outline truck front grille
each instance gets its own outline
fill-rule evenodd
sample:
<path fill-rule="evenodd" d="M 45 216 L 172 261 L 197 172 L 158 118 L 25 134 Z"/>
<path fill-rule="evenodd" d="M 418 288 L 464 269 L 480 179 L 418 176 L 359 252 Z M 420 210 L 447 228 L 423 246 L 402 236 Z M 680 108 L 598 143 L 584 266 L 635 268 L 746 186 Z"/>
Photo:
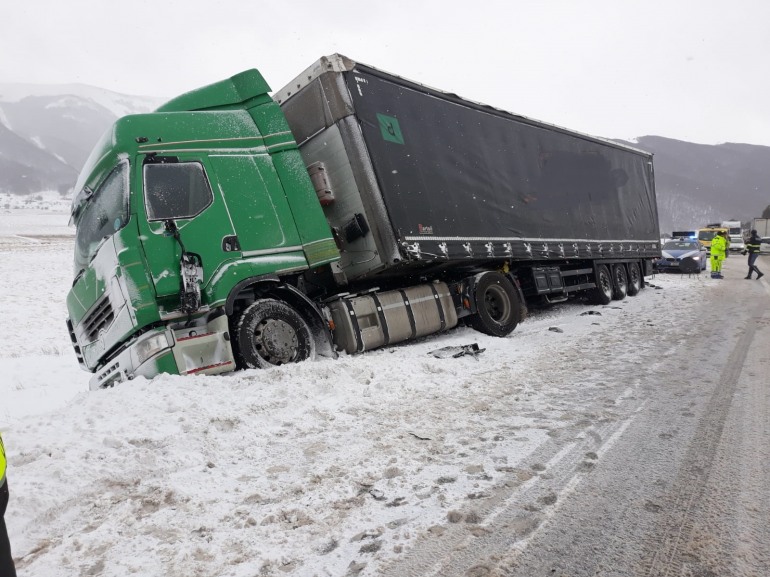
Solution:
<path fill-rule="evenodd" d="M 109 327 L 114 319 L 114 313 L 108 297 L 106 297 L 96 304 L 83 323 L 83 328 L 87 342 L 92 342 L 97 339 L 100 331 Z"/>
<path fill-rule="evenodd" d="M 73 326 L 71 321 L 68 317 L 66 320 L 67 327 L 72 343 L 78 362 L 81 366 L 85 366 L 85 364 L 81 349 L 78 343 Z"/>

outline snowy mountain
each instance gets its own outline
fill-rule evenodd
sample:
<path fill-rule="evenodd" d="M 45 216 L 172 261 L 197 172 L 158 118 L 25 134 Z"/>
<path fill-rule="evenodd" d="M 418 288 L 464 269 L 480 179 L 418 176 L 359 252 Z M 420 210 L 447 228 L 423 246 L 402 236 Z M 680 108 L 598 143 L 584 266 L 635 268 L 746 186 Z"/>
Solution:
<path fill-rule="evenodd" d="M 164 102 L 165 98 L 125 95 L 82 84 L 52 85 L 0 84 L 0 193 L 31 195 L 53 190 L 65 195 L 74 185 L 78 173 L 96 141 L 115 119 L 124 115 L 151 111 Z M 655 153 L 656 184 L 661 232 L 689 229 L 724 220 L 749 220 L 759 215 L 770 202 L 770 147 L 741 144 L 702 145 L 656 136 L 643 136 L 628 144 Z"/>
<path fill-rule="evenodd" d="M 65 101 L 69 96 L 92 102 L 108 110 L 116 117 L 127 115 L 152 111 L 167 99 L 163 98 L 125 95 L 100 88 L 82 84 L 40 84 L 0 83 L 0 102 L 18 102 L 32 96 L 41 97 L 54 97 Z"/>
<path fill-rule="evenodd" d="M 656 189 L 661 232 L 685 230 L 704 226 L 709 223 L 731 220 L 749 221 L 755 217 L 759 217 L 766 206 L 770 205 L 770 147 L 744 144 L 730 143 L 715 145 L 703 145 L 655 136 L 642 136 L 630 145 L 654 153 Z"/>
<path fill-rule="evenodd" d="M 76 84 L 60 85 L 0 84 L 0 191 L 23 195 L 52 190 L 65 194 L 74 184 L 78 173 L 96 141 L 115 119 L 122 115 L 152 111 L 166 99 L 125 95 L 90 86 Z"/>

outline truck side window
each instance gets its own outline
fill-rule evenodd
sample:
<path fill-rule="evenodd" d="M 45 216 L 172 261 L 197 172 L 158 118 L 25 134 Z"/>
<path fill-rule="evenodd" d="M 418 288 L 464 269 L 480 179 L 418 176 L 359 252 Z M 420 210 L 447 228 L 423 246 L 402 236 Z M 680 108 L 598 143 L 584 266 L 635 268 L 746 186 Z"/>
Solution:
<path fill-rule="evenodd" d="M 126 162 L 115 167 L 91 197 L 77 221 L 75 256 L 76 266 L 80 269 L 84 268 L 96 252 L 104 239 L 111 237 L 114 233 L 124 227 L 128 220 L 127 181 L 128 171 Z"/>
<path fill-rule="evenodd" d="M 145 164 L 143 169 L 146 205 L 147 220 L 160 220 L 192 218 L 198 215 L 213 202 L 213 195 L 202 165 L 197 162 L 183 162 L 164 164 Z"/>

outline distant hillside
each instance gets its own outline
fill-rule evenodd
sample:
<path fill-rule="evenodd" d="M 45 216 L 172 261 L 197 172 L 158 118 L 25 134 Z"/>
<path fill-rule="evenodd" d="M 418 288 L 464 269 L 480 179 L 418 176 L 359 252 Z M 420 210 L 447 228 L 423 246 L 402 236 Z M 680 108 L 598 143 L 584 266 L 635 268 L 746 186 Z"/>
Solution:
<path fill-rule="evenodd" d="M 126 114 L 148 112 L 158 107 L 166 99 L 123 95 L 86 85 L 29 85 L 0 83 L 0 193 L 27 195 L 48 191 L 69 193 L 94 144 L 115 119 Z M 707 223 L 725 220 L 748 220 L 758 216 L 770 203 L 770 147 L 741 144 L 702 145 L 655 136 L 644 136 L 628 144 L 654 153 L 660 225 L 662 232 L 700 227 Z"/>
<path fill-rule="evenodd" d="M 122 95 L 86 85 L 29 85 L 0 83 L 0 191 L 23 195 L 53 190 L 66 193 L 74 186 L 77 175 L 96 141 L 115 119 L 122 115 L 150 111 L 162 103 L 163 99 Z"/>
<path fill-rule="evenodd" d="M 656 187 L 661 231 L 666 232 L 701 227 L 708 223 L 730 220 L 748 221 L 761 215 L 764 208 L 770 205 L 770 147 L 729 143 L 718 145 L 702 145 L 656 136 L 643 136 L 631 145 L 653 153 L 656 179 Z"/>

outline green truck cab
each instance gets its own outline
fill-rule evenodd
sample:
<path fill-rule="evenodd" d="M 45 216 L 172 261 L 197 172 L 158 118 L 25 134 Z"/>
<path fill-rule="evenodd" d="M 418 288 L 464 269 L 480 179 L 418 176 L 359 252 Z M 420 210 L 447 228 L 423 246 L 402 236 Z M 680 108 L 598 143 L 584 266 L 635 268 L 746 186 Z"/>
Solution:
<path fill-rule="evenodd" d="M 236 363 L 257 367 L 264 359 L 275 364 L 309 356 L 319 341 L 329 355 L 328 323 L 317 308 L 293 283 L 302 271 L 338 260 L 339 254 L 296 145 L 279 107 L 268 95 L 269 87 L 258 71 L 252 70 L 177 98 L 151 114 L 127 116 L 117 120 L 94 149 L 78 180 L 71 218 L 76 226 L 75 279 L 67 298 L 69 330 L 81 367 L 95 373 L 90 386 L 97 388 L 138 375 L 153 376 L 161 372 L 214 374 L 235 369 Z M 264 310 L 287 302 L 303 313 L 304 320 L 284 310 L 261 327 L 261 343 L 232 351 L 230 318 L 258 324 L 264 320 Z"/>

